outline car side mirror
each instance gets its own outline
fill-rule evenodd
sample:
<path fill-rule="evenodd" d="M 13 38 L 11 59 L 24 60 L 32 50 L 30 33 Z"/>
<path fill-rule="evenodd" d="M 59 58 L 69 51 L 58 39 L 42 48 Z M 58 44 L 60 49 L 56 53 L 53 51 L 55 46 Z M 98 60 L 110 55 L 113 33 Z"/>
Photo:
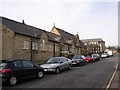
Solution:
<path fill-rule="evenodd" d="M 35 67 L 40 66 L 35 64 L 32 66 Z"/>

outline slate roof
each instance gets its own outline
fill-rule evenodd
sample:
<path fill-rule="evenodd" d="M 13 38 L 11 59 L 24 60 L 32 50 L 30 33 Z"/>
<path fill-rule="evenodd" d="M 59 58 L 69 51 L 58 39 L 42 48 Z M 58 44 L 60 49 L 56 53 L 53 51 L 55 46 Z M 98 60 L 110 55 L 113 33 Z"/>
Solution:
<path fill-rule="evenodd" d="M 84 42 L 80 41 L 80 47 L 82 48 L 86 48 L 86 46 L 82 43 Z"/>
<path fill-rule="evenodd" d="M 67 42 L 69 40 L 73 40 L 76 44 L 77 40 L 77 36 L 63 30 L 54 26 L 58 31 L 63 38 L 65 42 L 66 41 Z M 80 47 L 86 48 L 85 47 L 85 46 L 82 41 L 78 40 L 81 42 L 79 43 Z"/>
<path fill-rule="evenodd" d="M 69 40 L 73 39 L 74 35 L 67 32 L 59 28 L 55 27 L 63 38 L 67 40 Z"/>
<path fill-rule="evenodd" d="M 30 36 L 35 37 L 37 37 L 35 36 L 41 34 L 44 30 L 38 28 L 28 25 L 27 25 L 23 23 L 18 22 L 13 20 L 8 19 L 4 17 L 0 17 L 1 20 L 2 18 L 2 22 L 0 22 L 1 23 L 13 31 L 13 32 L 21 34 Z"/>
<path fill-rule="evenodd" d="M 62 37 L 53 33 L 49 32 L 46 31 L 47 36 L 48 34 L 48 38 L 50 41 L 61 42 L 58 40 L 56 40 Z"/>

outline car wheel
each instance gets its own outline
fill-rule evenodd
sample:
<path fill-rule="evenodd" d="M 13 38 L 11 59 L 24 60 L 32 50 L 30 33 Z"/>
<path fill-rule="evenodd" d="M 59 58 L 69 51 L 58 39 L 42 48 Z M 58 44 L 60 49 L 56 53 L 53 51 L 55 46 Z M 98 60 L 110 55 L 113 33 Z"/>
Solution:
<path fill-rule="evenodd" d="M 39 71 L 37 75 L 37 76 L 39 79 L 43 78 L 44 74 L 43 71 Z"/>
<path fill-rule="evenodd" d="M 17 78 L 15 76 L 12 76 L 11 78 L 10 76 L 9 83 L 12 87 L 13 86 L 17 84 Z"/>
<path fill-rule="evenodd" d="M 68 68 L 68 70 L 71 70 L 71 65 L 69 65 Z"/>
<path fill-rule="evenodd" d="M 56 71 L 56 73 L 59 74 L 60 72 L 60 70 L 57 66 Z"/>

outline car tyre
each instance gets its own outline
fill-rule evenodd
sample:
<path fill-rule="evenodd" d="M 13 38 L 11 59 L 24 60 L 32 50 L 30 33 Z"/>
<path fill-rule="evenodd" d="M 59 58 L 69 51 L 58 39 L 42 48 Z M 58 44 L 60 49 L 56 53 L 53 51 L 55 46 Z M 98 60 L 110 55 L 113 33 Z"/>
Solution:
<path fill-rule="evenodd" d="M 39 71 L 37 75 L 37 76 L 39 79 L 43 78 L 44 74 L 43 71 Z"/>
<path fill-rule="evenodd" d="M 68 70 L 72 70 L 70 69 L 72 68 L 70 64 L 68 67 Z"/>
<path fill-rule="evenodd" d="M 15 76 L 11 76 L 9 80 L 9 85 L 11 86 L 15 86 L 17 83 L 17 78 Z"/>
<path fill-rule="evenodd" d="M 56 74 L 59 74 L 60 72 L 60 68 L 57 67 L 56 70 Z"/>

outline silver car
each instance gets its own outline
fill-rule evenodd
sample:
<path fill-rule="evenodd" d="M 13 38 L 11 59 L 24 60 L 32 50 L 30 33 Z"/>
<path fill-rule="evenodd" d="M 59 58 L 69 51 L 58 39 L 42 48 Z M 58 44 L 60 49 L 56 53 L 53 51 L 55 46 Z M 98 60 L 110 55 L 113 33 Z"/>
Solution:
<path fill-rule="evenodd" d="M 56 74 L 60 73 L 61 70 L 65 69 L 69 69 L 70 71 L 72 63 L 71 60 L 65 57 L 52 57 L 54 58 L 50 58 L 47 62 L 46 64 L 43 64 L 39 66 L 43 68 L 45 72 L 49 72 L 47 71 L 58 73 Z"/>

